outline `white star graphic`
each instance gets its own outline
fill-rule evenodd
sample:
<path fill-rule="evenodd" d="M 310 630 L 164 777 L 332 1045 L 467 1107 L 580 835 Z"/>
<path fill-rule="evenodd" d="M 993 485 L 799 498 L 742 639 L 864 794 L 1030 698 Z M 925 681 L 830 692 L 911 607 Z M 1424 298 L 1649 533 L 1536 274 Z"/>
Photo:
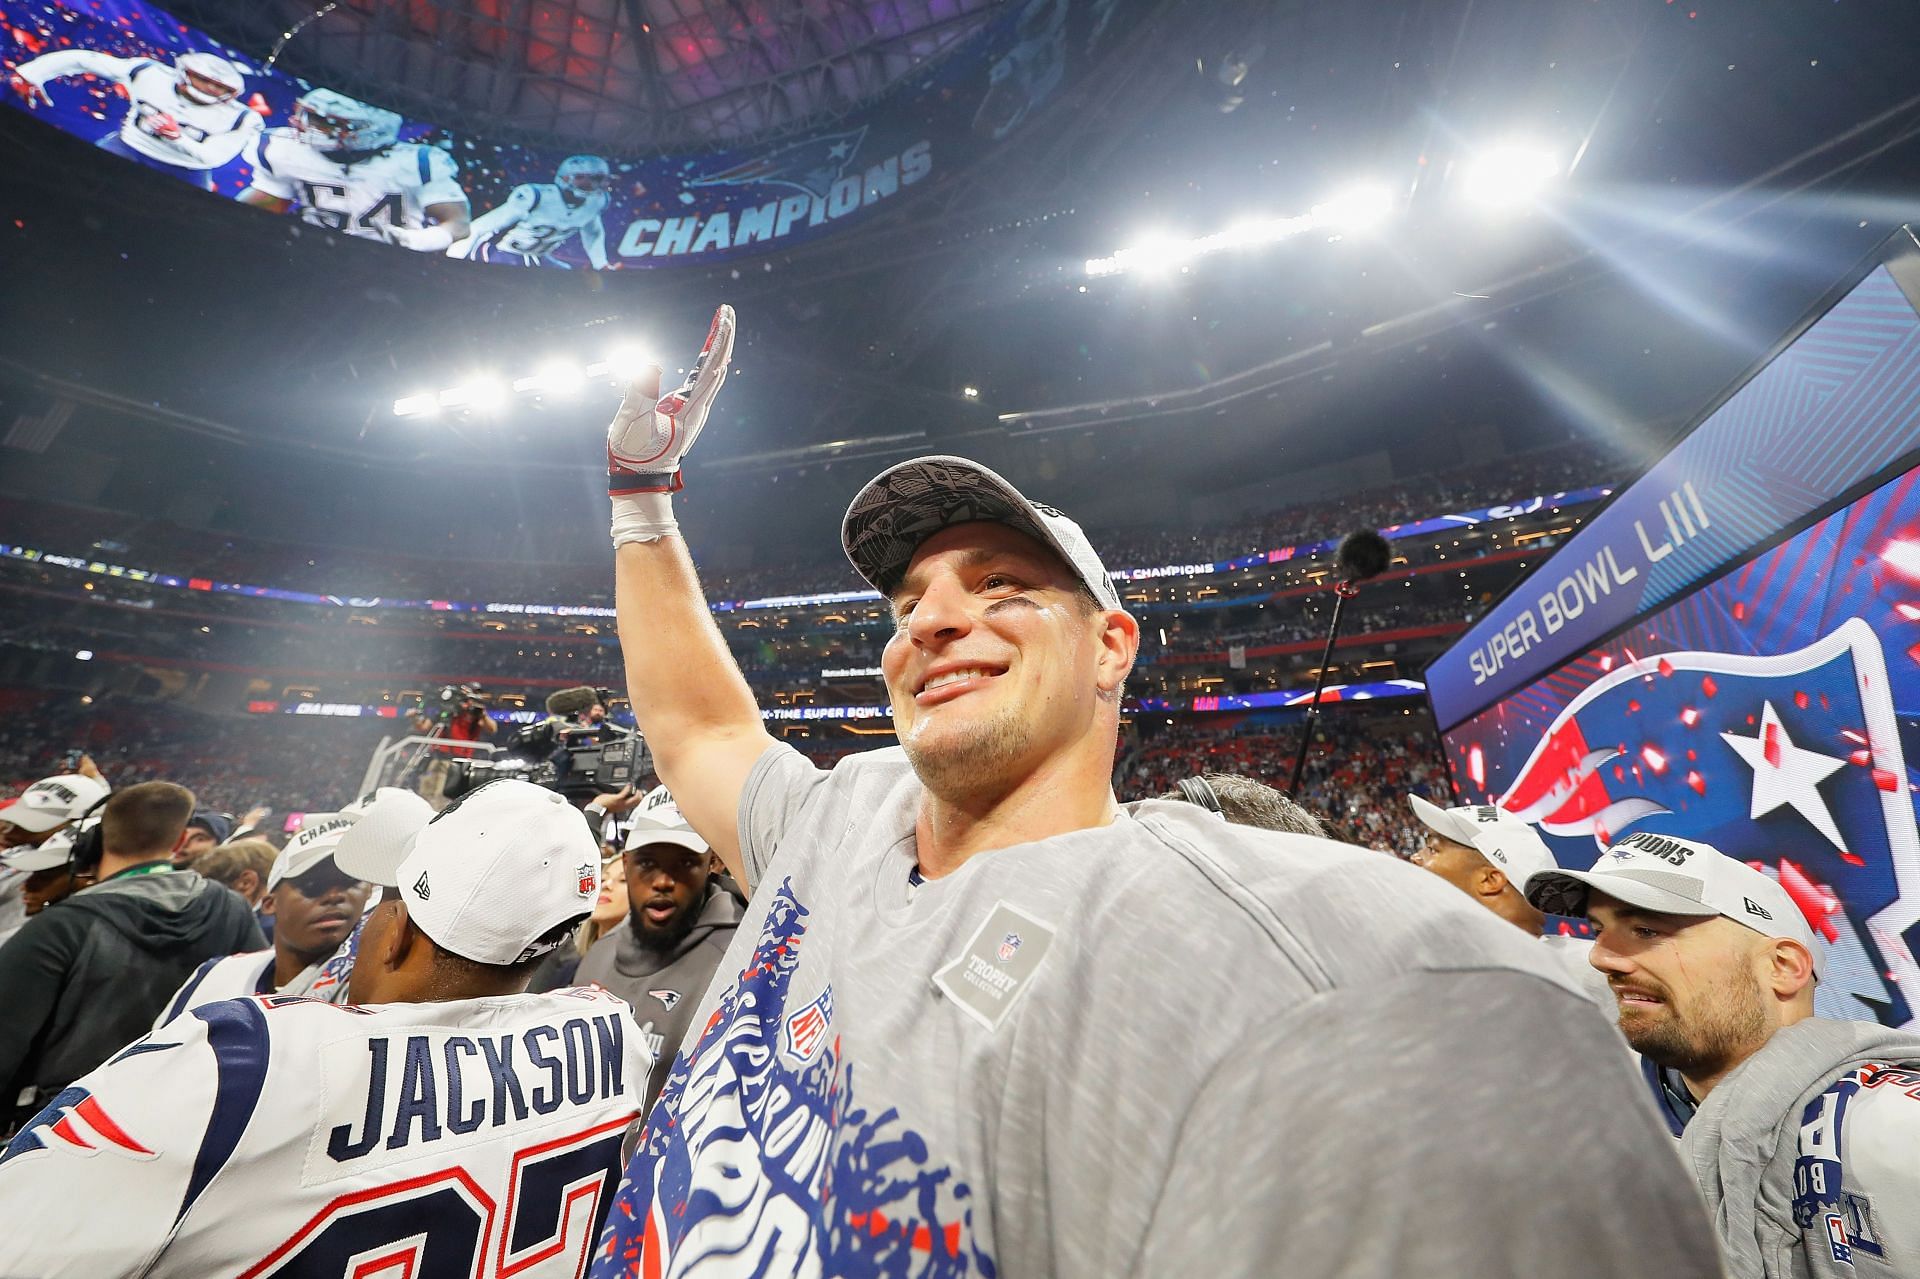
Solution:
<path fill-rule="evenodd" d="M 833 159 L 846 159 L 850 153 L 851 148 L 849 143 L 843 140 L 834 144 L 829 150 L 829 157 Z"/>
<path fill-rule="evenodd" d="M 1820 782 L 1847 765 L 1845 760 L 1798 748 L 1791 740 L 1770 701 L 1764 702 L 1758 737 L 1747 738 L 1728 733 L 1719 734 L 1754 771 L 1750 817 L 1756 819 L 1785 805 L 1791 805 L 1839 850 L 1846 849 L 1830 811 L 1817 787 Z"/>

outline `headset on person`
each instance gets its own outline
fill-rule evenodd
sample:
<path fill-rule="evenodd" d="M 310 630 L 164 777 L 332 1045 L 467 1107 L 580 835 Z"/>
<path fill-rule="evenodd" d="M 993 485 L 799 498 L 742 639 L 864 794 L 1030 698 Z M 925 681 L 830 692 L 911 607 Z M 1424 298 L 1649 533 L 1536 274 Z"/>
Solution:
<path fill-rule="evenodd" d="M 1204 776 L 1196 775 L 1178 780 L 1177 788 L 1185 801 L 1197 807 L 1225 818 L 1218 794 Z"/>

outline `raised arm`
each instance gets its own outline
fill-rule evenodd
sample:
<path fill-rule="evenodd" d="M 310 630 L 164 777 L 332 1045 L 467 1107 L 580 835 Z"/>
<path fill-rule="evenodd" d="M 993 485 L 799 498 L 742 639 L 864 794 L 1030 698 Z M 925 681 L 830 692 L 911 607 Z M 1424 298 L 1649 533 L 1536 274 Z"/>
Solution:
<path fill-rule="evenodd" d="M 748 882 L 736 824 L 741 791 L 754 763 L 771 743 L 752 695 L 712 617 L 671 509 L 671 493 L 682 487 L 679 463 L 698 435 L 725 376 L 734 336 L 734 312 L 724 305 L 716 313 L 706 343 L 684 385 L 664 397 L 659 395 L 660 370 L 652 369 L 632 383 L 608 431 L 609 490 L 612 497 L 617 616 L 630 698 L 639 728 L 652 750 L 658 773 L 688 819 L 743 885 Z"/>

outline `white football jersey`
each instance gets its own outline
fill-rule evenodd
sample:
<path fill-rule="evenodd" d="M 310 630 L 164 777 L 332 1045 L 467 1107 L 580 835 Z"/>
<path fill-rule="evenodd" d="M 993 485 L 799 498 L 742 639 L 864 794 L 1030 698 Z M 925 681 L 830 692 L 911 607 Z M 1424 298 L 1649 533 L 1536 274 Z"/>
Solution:
<path fill-rule="evenodd" d="M 176 91 L 178 75 L 172 66 L 146 58 L 121 58 L 89 50 L 69 49 L 51 52 L 14 68 L 18 75 L 36 85 L 67 76 L 90 75 L 119 84 L 128 94 L 129 108 L 119 130 L 119 138 L 129 148 L 158 161 L 190 169 L 216 169 L 234 160 L 262 133 L 262 118 L 238 98 L 215 104 L 197 103 Z"/>
<path fill-rule="evenodd" d="M 55 1097 L 0 1154 L 0 1216 L 18 1228 L 0 1231 L 0 1275 L 101 1277 L 444 1275 L 574 1279 L 584 1271 L 619 1178 L 621 1142 L 637 1112 L 651 1064 L 627 1004 L 603 990 L 579 989 L 452 1002 L 358 1007 L 287 996 L 248 997 L 200 1007 L 132 1045 Z"/>
<path fill-rule="evenodd" d="M 469 239 L 448 249 L 450 255 L 466 257 L 483 245 L 531 257 L 546 257 L 577 233 L 583 233 L 583 247 L 602 246 L 597 265 L 604 265 L 604 231 L 601 217 L 610 199 L 605 192 L 595 192 L 576 202 L 569 202 L 555 183 L 527 183 L 516 187 L 505 202 L 474 219 Z"/>
<path fill-rule="evenodd" d="M 157 1031 L 181 1014 L 206 1005 L 238 997 L 276 993 L 272 984 L 272 976 L 277 956 L 273 948 L 210 959 L 199 966 L 186 980 L 157 1017 L 151 1029 Z"/>
<path fill-rule="evenodd" d="M 275 128 L 265 132 L 253 158 L 252 188 L 296 203 L 305 223 L 372 239 L 382 239 L 381 224 L 418 228 L 429 225 L 424 210 L 438 204 L 465 203 L 455 162 L 445 150 L 421 144 L 399 143 L 347 165 L 302 142 L 291 128 Z"/>

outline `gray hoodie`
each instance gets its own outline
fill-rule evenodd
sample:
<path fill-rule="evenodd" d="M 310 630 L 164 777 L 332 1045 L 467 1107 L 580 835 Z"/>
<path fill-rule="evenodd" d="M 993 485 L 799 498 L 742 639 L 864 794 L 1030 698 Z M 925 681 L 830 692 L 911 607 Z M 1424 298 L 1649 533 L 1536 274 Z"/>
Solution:
<path fill-rule="evenodd" d="M 75 894 L 32 918 L 0 948 L 0 1099 L 0 1128 L 6 1125 L 9 1110 L 30 1116 L 44 1101 L 146 1032 L 183 980 L 207 959 L 261 948 L 264 940 L 245 899 L 189 870 L 135 868 Z"/>
<path fill-rule="evenodd" d="M 664 1084 L 684 1035 L 744 914 L 742 904 L 716 879 L 691 930 L 669 953 L 642 946 L 631 927 L 631 918 L 595 945 L 581 962 L 574 979 L 577 985 L 597 984 L 627 1000 L 656 1054 L 641 1111 L 645 1115 Z"/>
<path fill-rule="evenodd" d="M 1707 1202 L 1733 1279 L 1920 1279 L 1920 1145 L 1898 1133 L 1920 1133 L 1920 1075 L 1920 1037 L 1870 1023 L 1813 1018 L 1780 1031 L 1709 1093 L 1686 1127 L 1680 1143 L 1682 1158 Z"/>

